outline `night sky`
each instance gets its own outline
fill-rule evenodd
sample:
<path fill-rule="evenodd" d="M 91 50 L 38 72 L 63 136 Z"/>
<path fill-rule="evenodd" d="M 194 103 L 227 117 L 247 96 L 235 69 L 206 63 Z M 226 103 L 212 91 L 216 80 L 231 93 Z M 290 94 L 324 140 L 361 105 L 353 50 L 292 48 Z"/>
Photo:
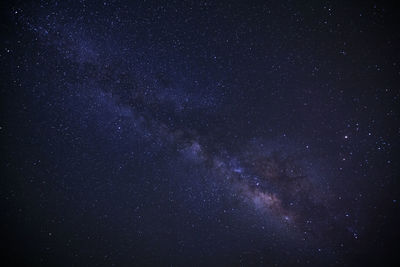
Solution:
<path fill-rule="evenodd" d="M 353 1 L 84 1 L 61 1 L 26 1 L 1 3 L 1 37 L 0 52 L 1 104 L 0 121 L 1 155 L 0 205 L 2 261 L 13 261 L 9 266 L 345 266 L 389 266 L 399 260 L 400 224 L 400 171 L 399 167 L 400 135 L 400 26 L 399 9 L 387 2 Z"/>

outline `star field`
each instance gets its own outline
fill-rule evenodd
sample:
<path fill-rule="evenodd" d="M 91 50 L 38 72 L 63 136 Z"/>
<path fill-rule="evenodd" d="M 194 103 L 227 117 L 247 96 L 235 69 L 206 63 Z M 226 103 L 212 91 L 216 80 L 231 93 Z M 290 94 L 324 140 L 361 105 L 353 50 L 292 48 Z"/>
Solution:
<path fill-rule="evenodd" d="M 396 266 L 400 224 L 399 157 L 400 38 L 396 7 L 389 2 L 273 1 L 269 3 L 238 1 L 19 1 L 2 4 L 0 60 L 1 94 L 0 132 L 2 149 L 0 196 L 1 200 L 2 252 L 13 266 L 269 266 Z"/>

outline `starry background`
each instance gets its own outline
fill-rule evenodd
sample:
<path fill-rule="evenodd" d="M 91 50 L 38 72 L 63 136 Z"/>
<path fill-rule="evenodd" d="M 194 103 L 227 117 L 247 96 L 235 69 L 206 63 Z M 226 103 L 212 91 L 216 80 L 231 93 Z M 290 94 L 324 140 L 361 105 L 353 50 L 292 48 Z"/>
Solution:
<path fill-rule="evenodd" d="M 399 117 L 400 39 L 398 9 L 390 2 L 350 1 L 86 1 L 16 1 L 1 4 L 1 45 L 0 49 L 1 105 L 0 129 L 1 143 L 1 250 L 11 265 L 42 266 L 198 266 L 340 266 L 395 265 L 400 224 L 399 167 Z"/>

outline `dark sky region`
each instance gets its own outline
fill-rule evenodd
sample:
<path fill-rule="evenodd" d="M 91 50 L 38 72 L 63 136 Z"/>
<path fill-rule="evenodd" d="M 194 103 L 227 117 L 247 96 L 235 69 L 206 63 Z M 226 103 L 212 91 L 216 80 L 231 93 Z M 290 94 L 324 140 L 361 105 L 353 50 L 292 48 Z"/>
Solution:
<path fill-rule="evenodd" d="M 399 143 L 400 49 L 399 10 L 394 3 L 382 1 L 61 1 L 1 1 L 1 33 L 0 56 L 1 98 L 0 126 L 1 148 L 1 251 L 7 266 L 398 266 L 400 233 Z"/>

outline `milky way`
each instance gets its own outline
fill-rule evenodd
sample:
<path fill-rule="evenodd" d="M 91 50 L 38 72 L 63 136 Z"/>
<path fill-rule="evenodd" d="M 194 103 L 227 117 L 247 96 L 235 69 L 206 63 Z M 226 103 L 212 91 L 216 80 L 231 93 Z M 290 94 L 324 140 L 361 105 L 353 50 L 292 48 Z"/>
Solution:
<path fill-rule="evenodd" d="M 5 178 L 1 185 L 3 230 L 7 233 L 4 251 L 13 262 L 33 266 L 113 266 L 290 266 L 363 266 L 395 260 L 399 218 L 398 161 L 399 141 L 399 59 L 397 51 L 400 37 L 396 29 L 396 10 L 388 4 L 357 4 L 322 2 L 305 5 L 288 2 L 262 3 L 171 2 L 71 1 L 34 1 L 30 3 L 12 3 L 5 5 L 1 47 L 2 109 L 0 125 L 4 155 L 2 170 Z"/>

